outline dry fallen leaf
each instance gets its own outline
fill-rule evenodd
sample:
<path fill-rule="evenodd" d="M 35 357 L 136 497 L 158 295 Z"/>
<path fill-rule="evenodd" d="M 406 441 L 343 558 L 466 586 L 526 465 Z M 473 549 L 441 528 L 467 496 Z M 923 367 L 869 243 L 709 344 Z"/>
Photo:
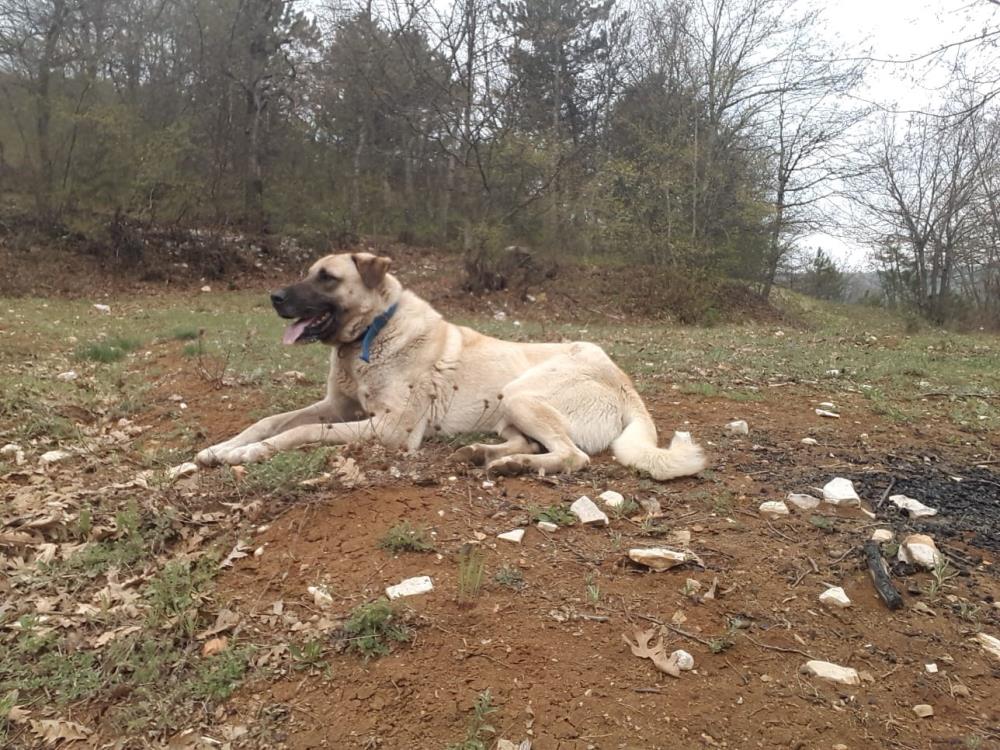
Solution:
<path fill-rule="evenodd" d="M 226 568 L 232 566 L 235 560 L 247 557 L 249 553 L 250 546 L 241 541 L 238 541 L 229 554 L 219 565 L 220 568 Z"/>
<path fill-rule="evenodd" d="M 33 733 L 48 744 L 54 745 L 63 740 L 84 740 L 91 734 L 91 730 L 74 722 L 58 719 L 44 719 L 42 720 L 31 720 L 30 723 Z"/>
<path fill-rule="evenodd" d="M 655 627 L 645 631 L 636 629 L 633 635 L 636 641 L 634 645 L 623 633 L 622 638 L 629 646 L 633 654 L 638 657 L 650 659 L 659 670 L 673 677 L 680 677 L 680 670 L 675 661 L 666 655 L 661 637 L 652 648 L 649 644 L 657 634 Z"/>
<path fill-rule="evenodd" d="M 204 645 L 202 651 L 202 656 L 209 657 L 222 652 L 228 647 L 228 638 L 224 636 L 208 640 Z"/>
<path fill-rule="evenodd" d="M 196 638 L 200 640 L 212 637 L 235 627 L 239 624 L 240 618 L 238 614 L 228 609 L 223 609 L 218 612 L 215 623 L 212 627 L 200 632 L 196 634 Z"/>

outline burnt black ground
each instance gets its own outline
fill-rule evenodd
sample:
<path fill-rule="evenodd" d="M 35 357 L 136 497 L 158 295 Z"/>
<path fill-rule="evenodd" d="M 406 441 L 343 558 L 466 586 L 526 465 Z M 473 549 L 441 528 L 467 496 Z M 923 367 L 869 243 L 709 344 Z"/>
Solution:
<path fill-rule="evenodd" d="M 904 494 L 938 510 L 938 515 L 928 518 L 910 520 L 904 511 L 897 508 L 886 500 L 876 511 L 878 517 L 901 529 L 910 529 L 940 538 L 965 541 L 982 549 L 1000 553 L 1000 474 L 985 467 L 968 466 L 964 467 L 936 462 L 919 464 L 889 458 L 884 473 L 871 473 L 848 476 L 854 483 L 859 494 L 874 504 L 878 503 L 891 481 L 895 480 L 890 494 Z"/>

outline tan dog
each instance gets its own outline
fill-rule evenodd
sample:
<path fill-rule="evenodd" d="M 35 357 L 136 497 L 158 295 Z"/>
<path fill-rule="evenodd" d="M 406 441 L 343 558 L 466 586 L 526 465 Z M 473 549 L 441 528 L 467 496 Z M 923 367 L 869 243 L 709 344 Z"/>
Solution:
<path fill-rule="evenodd" d="M 695 474 L 706 465 L 701 448 L 685 433 L 676 433 L 668 449 L 658 449 L 656 427 L 630 380 L 599 347 L 591 343 L 525 344 L 503 341 L 446 322 L 438 312 L 387 273 L 391 260 L 362 253 L 326 256 L 312 265 L 305 279 L 270 295 L 279 316 L 295 320 L 285 331 L 284 343 L 322 342 L 332 347 L 326 398 L 306 408 L 265 418 L 230 440 L 199 452 L 197 459 L 202 465 L 241 464 L 267 459 L 275 453 L 312 443 L 335 444 L 372 440 L 416 451 L 426 435 L 493 431 L 505 439 L 501 444 L 472 444 L 457 451 L 454 457 L 502 474 L 543 471 L 549 474 L 575 471 L 589 464 L 589 456 L 611 447 L 618 461 L 661 480 Z"/>

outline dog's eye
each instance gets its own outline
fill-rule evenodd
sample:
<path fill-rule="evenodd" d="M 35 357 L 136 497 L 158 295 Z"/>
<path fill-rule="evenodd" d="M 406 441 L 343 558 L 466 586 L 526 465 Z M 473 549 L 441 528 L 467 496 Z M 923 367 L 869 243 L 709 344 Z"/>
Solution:
<path fill-rule="evenodd" d="M 317 274 L 317 279 L 322 282 L 335 282 L 339 280 L 332 275 L 327 272 L 326 270 L 321 268 Z"/>

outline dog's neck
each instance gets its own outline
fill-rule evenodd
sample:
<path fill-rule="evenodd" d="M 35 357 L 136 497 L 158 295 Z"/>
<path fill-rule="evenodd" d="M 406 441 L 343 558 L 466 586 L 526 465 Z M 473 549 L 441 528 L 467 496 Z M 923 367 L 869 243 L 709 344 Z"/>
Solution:
<path fill-rule="evenodd" d="M 392 304 L 383 312 L 375 318 L 365 331 L 360 338 L 361 348 L 360 359 L 366 363 L 370 363 L 370 348 L 372 343 L 381 330 L 386 326 L 396 311 L 399 305 L 398 301 Z"/>

